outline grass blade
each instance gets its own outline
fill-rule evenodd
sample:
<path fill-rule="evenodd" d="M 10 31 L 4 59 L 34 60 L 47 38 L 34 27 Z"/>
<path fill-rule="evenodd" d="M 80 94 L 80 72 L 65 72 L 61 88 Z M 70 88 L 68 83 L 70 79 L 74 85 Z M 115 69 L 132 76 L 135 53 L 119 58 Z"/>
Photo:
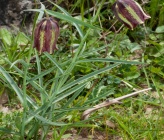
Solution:
<path fill-rule="evenodd" d="M 119 66 L 117 65 L 121 65 L 117 63 L 112 65 L 111 65 L 107 67 L 101 69 L 88 74 L 70 83 L 62 87 L 59 92 L 60 93 L 66 90 L 75 85 L 79 83 L 87 80 L 92 77 L 95 77 L 93 76 L 106 72 L 104 71 L 108 71 L 113 68 Z"/>

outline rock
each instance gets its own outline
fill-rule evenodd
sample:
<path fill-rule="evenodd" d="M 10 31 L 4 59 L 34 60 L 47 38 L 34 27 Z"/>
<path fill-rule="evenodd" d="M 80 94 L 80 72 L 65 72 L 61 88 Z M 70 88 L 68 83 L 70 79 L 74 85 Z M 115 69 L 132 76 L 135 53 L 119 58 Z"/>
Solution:
<path fill-rule="evenodd" d="M 8 102 L 9 98 L 8 99 L 8 95 L 5 90 L 4 90 L 2 94 L 0 96 L 0 105 L 2 105 Z"/>
<path fill-rule="evenodd" d="M 32 0 L 0 0 L 0 23 L 1 27 L 3 25 L 11 26 L 12 25 L 16 26 L 20 26 L 24 20 L 25 17 L 27 17 L 31 16 L 31 13 L 29 12 L 23 12 L 23 10 L 30 9 L 32 8 Z M 28 20 L 29 22 L 29 19 Z"/>

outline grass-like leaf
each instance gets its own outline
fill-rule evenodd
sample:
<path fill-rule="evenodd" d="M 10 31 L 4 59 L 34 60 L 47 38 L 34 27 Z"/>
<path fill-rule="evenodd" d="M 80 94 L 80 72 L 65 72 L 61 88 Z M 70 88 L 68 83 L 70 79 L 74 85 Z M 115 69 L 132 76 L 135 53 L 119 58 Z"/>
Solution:
<path fill-rule="evenodd" d="M 141 64 L 145 64 L 145 63 L 134 61 L 118 60 L 116 59 L 102 58 L 93 58 L 89 59 L 86 59 L 80 60 L 76 63 L 87 62 L 112 62 L 126 64 L 137 64 L 135 65 Z"/>
<path fill-rule="evenodd" d="M 117 67 L 119 64 L 117 63 L 112 65 L 111 65 L 107 67 L 101 69 L 88 74 L 72 82 L 68 84 L 63 86 L 60 90 L 59 93 L 60 93 L 68 89 L 77 84 L 81 82 L 83 82 L 89 79 L 90 78 L 95 76 L 96 75 L 103 73 L 112 69 L 113 68 Z"/>

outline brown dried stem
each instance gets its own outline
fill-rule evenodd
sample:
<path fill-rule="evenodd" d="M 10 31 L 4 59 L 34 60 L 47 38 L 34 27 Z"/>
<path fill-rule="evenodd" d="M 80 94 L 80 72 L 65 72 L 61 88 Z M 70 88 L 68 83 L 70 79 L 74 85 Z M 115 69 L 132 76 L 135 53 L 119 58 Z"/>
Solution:
<path fill-rule="evenodd" d="M 136 91 L 127 95 L 122 96 L 114 99 L 110 100 L 109 99 L 99 104 L 94 106 L 91 108 L 84 111 L 81 118 L 84 120 L 88 119 L 91 113 L 95 111 L 104 107 L 110 106 L 110 105 L 114 104 L 118 103 L 116 104 L 122 103 L 118 101 L 120 101 L 127 98 L 135 96 L 142 92 L 144 92 L 152 89 L 150 88 L 146 88 L 148 89 L 144 89 L 142 90 Z"/>

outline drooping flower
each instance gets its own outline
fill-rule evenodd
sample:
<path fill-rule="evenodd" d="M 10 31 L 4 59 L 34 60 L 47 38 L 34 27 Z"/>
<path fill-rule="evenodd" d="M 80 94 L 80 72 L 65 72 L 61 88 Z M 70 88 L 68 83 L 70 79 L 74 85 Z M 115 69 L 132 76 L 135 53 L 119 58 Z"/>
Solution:
<path fill-rule="evenodd" d="M 151 18 L 150 16 L 146 14 L 138 3 L 133 0 L 118 0 L 113 4 L 112 8 L 112 12 L 113 11 L 117 19 L 122 22 L 129 28 L 132 30 L 137 26 L 137 25 L 142 24 L 146 21 L 144 20 Z"/>
<path fill-rule="evenodd" d="M 47 52 L 51 54 L 53 53 L 55 49 L 57 49 L 56 45 L 59 34 L 59 26 L 57 21 L 52 18 L 45 18 L 41 20 L 36 26 L 36 27 L 34 31 L 34 45 L 33 47 L 37 49 L 40 52 L 38 53 Z"/>

